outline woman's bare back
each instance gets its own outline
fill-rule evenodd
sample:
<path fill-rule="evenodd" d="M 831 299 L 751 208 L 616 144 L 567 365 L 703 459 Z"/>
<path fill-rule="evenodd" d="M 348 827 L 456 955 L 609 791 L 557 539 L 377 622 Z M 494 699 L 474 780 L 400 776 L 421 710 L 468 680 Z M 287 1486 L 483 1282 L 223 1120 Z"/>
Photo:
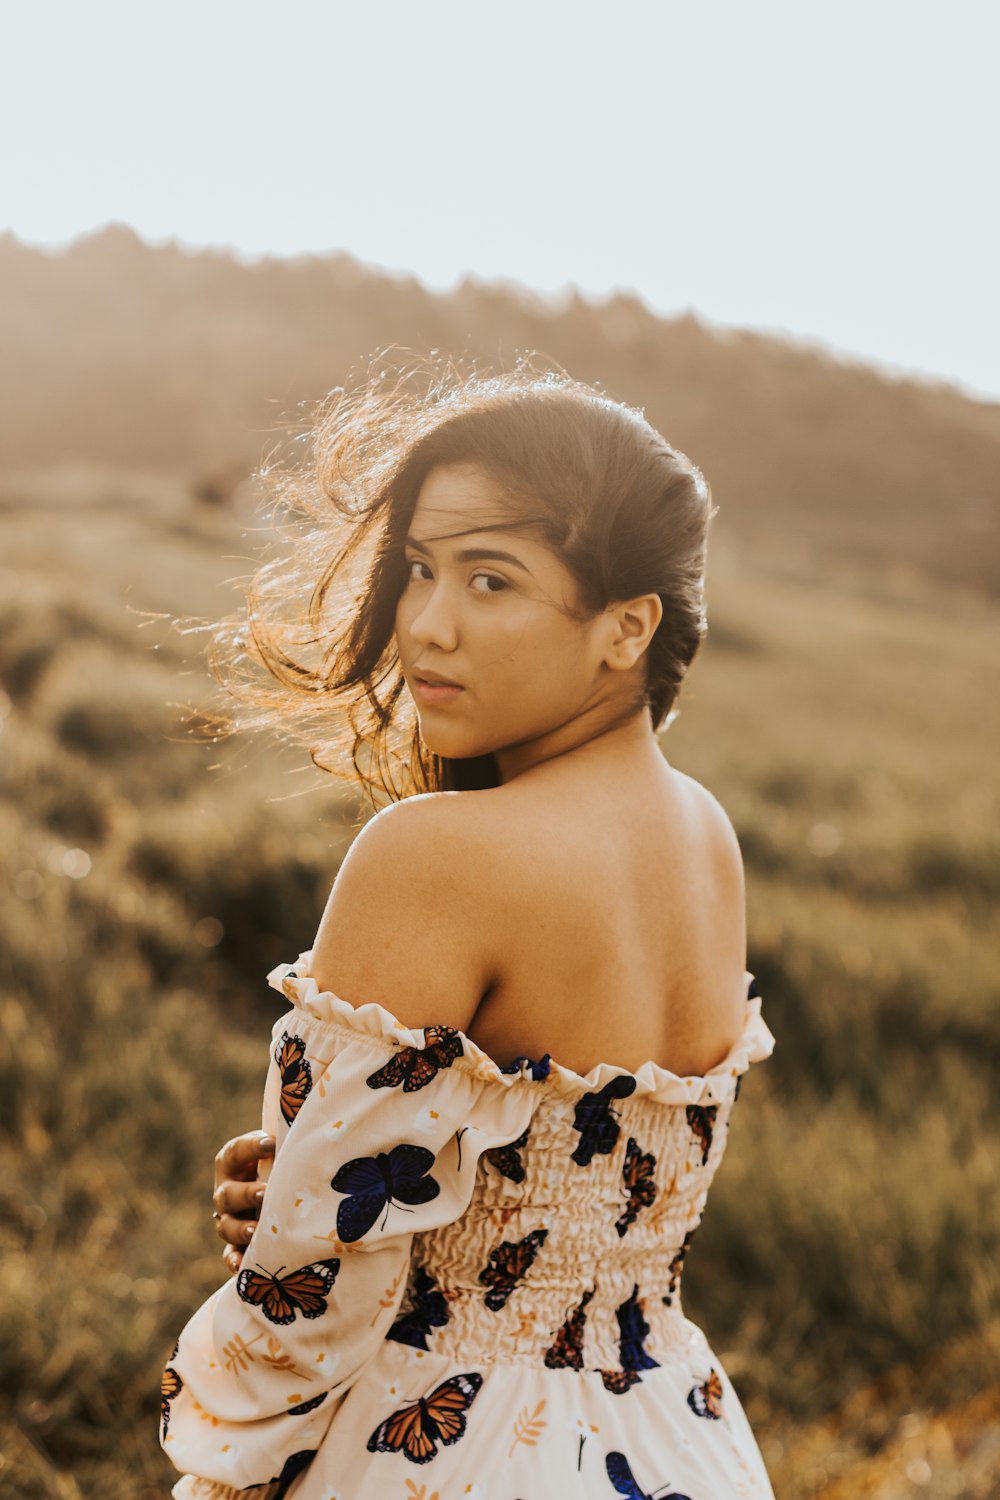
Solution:
<path fill-rule="evenodd" d="M 464 810 L 484 823 L 481 845 L 497 851 L 482 873 L 481 930 L 496 974 L 466 1030 L 473 1040 L 498 1061 L 550 1053 L 558 1062 L 583 1074 L 601 1060 L 634 1069 L 649 1059 L 680 1074 L 703 1074 L 723 1058 L 740 1034 L 745 1015 L 745 905 L 742 864 L 735 835 L 723 808 L 701 785 L 669 766 L 659 752 L 627 765 L 595 744 L 584 754 L 563 757 L 493 790 L 461 795 Z"/>

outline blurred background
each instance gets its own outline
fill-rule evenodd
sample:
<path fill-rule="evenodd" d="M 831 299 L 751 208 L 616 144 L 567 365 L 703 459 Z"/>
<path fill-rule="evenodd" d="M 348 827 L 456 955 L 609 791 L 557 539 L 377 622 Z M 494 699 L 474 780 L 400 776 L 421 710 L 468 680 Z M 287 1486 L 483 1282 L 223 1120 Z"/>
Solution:
<path fill-rule="evenodd" d="M 997 10 L 984 4 L 562 3 L 353 7 L 301 1 L 35 4 L 6 12 L 0 220 L 0 1109 L 5 1142 L 0 1221 L 0 1494 L 30 1500 L 164 1496 L 175 1476 L 156 1445 L 159 1369 L 186 1316 L 225 1276 L 208 1215 L 213 1152 L 235 1131 L 256 1126 L 274 1000 L 265 972 L 309 946 L 334 873 L 365 808 L 359 797 L 275 743 L 197 741 L 197 707 L 209 694 L 201 634 L 176 622 L 227 615 L 270 532 L 251 475 L 302 410 L 390 345 L 504 368 L 530 350 L 632 403 L 706 471 L 716 498 L 708 576 L 710 633 L 663 744 L 670 761 L 711 787 L 733 817 L 747 861 L 749 957 L 778 1047 L 744 1087 L 742 1114 L 685 1271 L 685 1300 L 739 1387 L 781 1500 L 1000 1494 L 1000 1225 L 997 626 L 1000 621 L 1000 244 L 995 193 Z"/>

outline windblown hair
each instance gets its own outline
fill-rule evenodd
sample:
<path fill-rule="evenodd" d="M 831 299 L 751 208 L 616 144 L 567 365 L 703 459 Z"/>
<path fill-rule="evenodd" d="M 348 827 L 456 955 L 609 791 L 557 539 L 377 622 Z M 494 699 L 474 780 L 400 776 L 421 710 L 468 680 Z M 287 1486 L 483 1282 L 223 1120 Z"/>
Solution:
<path fill-rule="evenodd" d="M 648 709 L 655 731 L 676 717 L 675 700 L 705 632 L 704 564 L 712 495 L 700 471 L 652 427 L 640 412 L 561 372 L 541 371 L 522 358 L 512 372 L 486 377 L 436 356 L 395 370 L 377 362 L 353 389 L 337 388 L 319 402 L 306 432 L 311 448 L 302 463 L 257 469 L 274 502 L 274 514 L 292 519 L 293 535 L 282 556 L 261 565 L 245 588 L 246 610 L 213 626 L 207 653 L 210 668 L 236 707 L 215 720 L 215 736 L 265 727 L 308 747 L 311 760 L 324 771 L 361 783 L 374 803 L 426 791 L 474 789 L 499 784 L 495 756 L 449 759 L 427 751 L 400 668 L 394 633 L 396 608 L 407 579 L 404 544 L 423 480 L 437 465 L 472 464 L 496 482 L 498 513 L 488 526 L 533 536 L 551 549 L 577 581 L 579 604 L 572 617 L 588 620 L 612 604 L 654 592 L 662 600 L 663 616 L 646 652 L 646 682 L 635 712 Z"/>

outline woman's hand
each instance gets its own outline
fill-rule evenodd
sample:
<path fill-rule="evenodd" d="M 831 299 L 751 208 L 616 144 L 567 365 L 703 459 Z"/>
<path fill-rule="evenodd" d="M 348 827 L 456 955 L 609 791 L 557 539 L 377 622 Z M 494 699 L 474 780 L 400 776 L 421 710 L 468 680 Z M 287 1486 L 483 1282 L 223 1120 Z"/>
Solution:
<path fill-rule="evenodd" d="M 262 1158 L 274 1156 L 275 1140 L 259 1130 L 234 1137 L 220 1150 L 215 1159 L 214 1215 L 218 1234 L 226 1243 L 223 1258 L 232 1275 L 237 1272 L 242 1261 L 243 1253 L 255 1230 L 266 1186 L 257 1177 L 257 1166 Z"/>

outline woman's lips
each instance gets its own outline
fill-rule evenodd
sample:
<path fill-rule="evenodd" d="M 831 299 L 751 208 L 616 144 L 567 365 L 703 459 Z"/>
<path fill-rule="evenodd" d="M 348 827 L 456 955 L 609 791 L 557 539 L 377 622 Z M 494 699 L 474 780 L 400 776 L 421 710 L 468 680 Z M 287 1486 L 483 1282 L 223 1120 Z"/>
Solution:
<path fill-rule="evenodd" d="M 463 691 L 462 687 L 427 682 L 419 678 L 414 678 L 413 690 L 420 698 L 429 703 L 443 703 L 451 701 Z"/>

